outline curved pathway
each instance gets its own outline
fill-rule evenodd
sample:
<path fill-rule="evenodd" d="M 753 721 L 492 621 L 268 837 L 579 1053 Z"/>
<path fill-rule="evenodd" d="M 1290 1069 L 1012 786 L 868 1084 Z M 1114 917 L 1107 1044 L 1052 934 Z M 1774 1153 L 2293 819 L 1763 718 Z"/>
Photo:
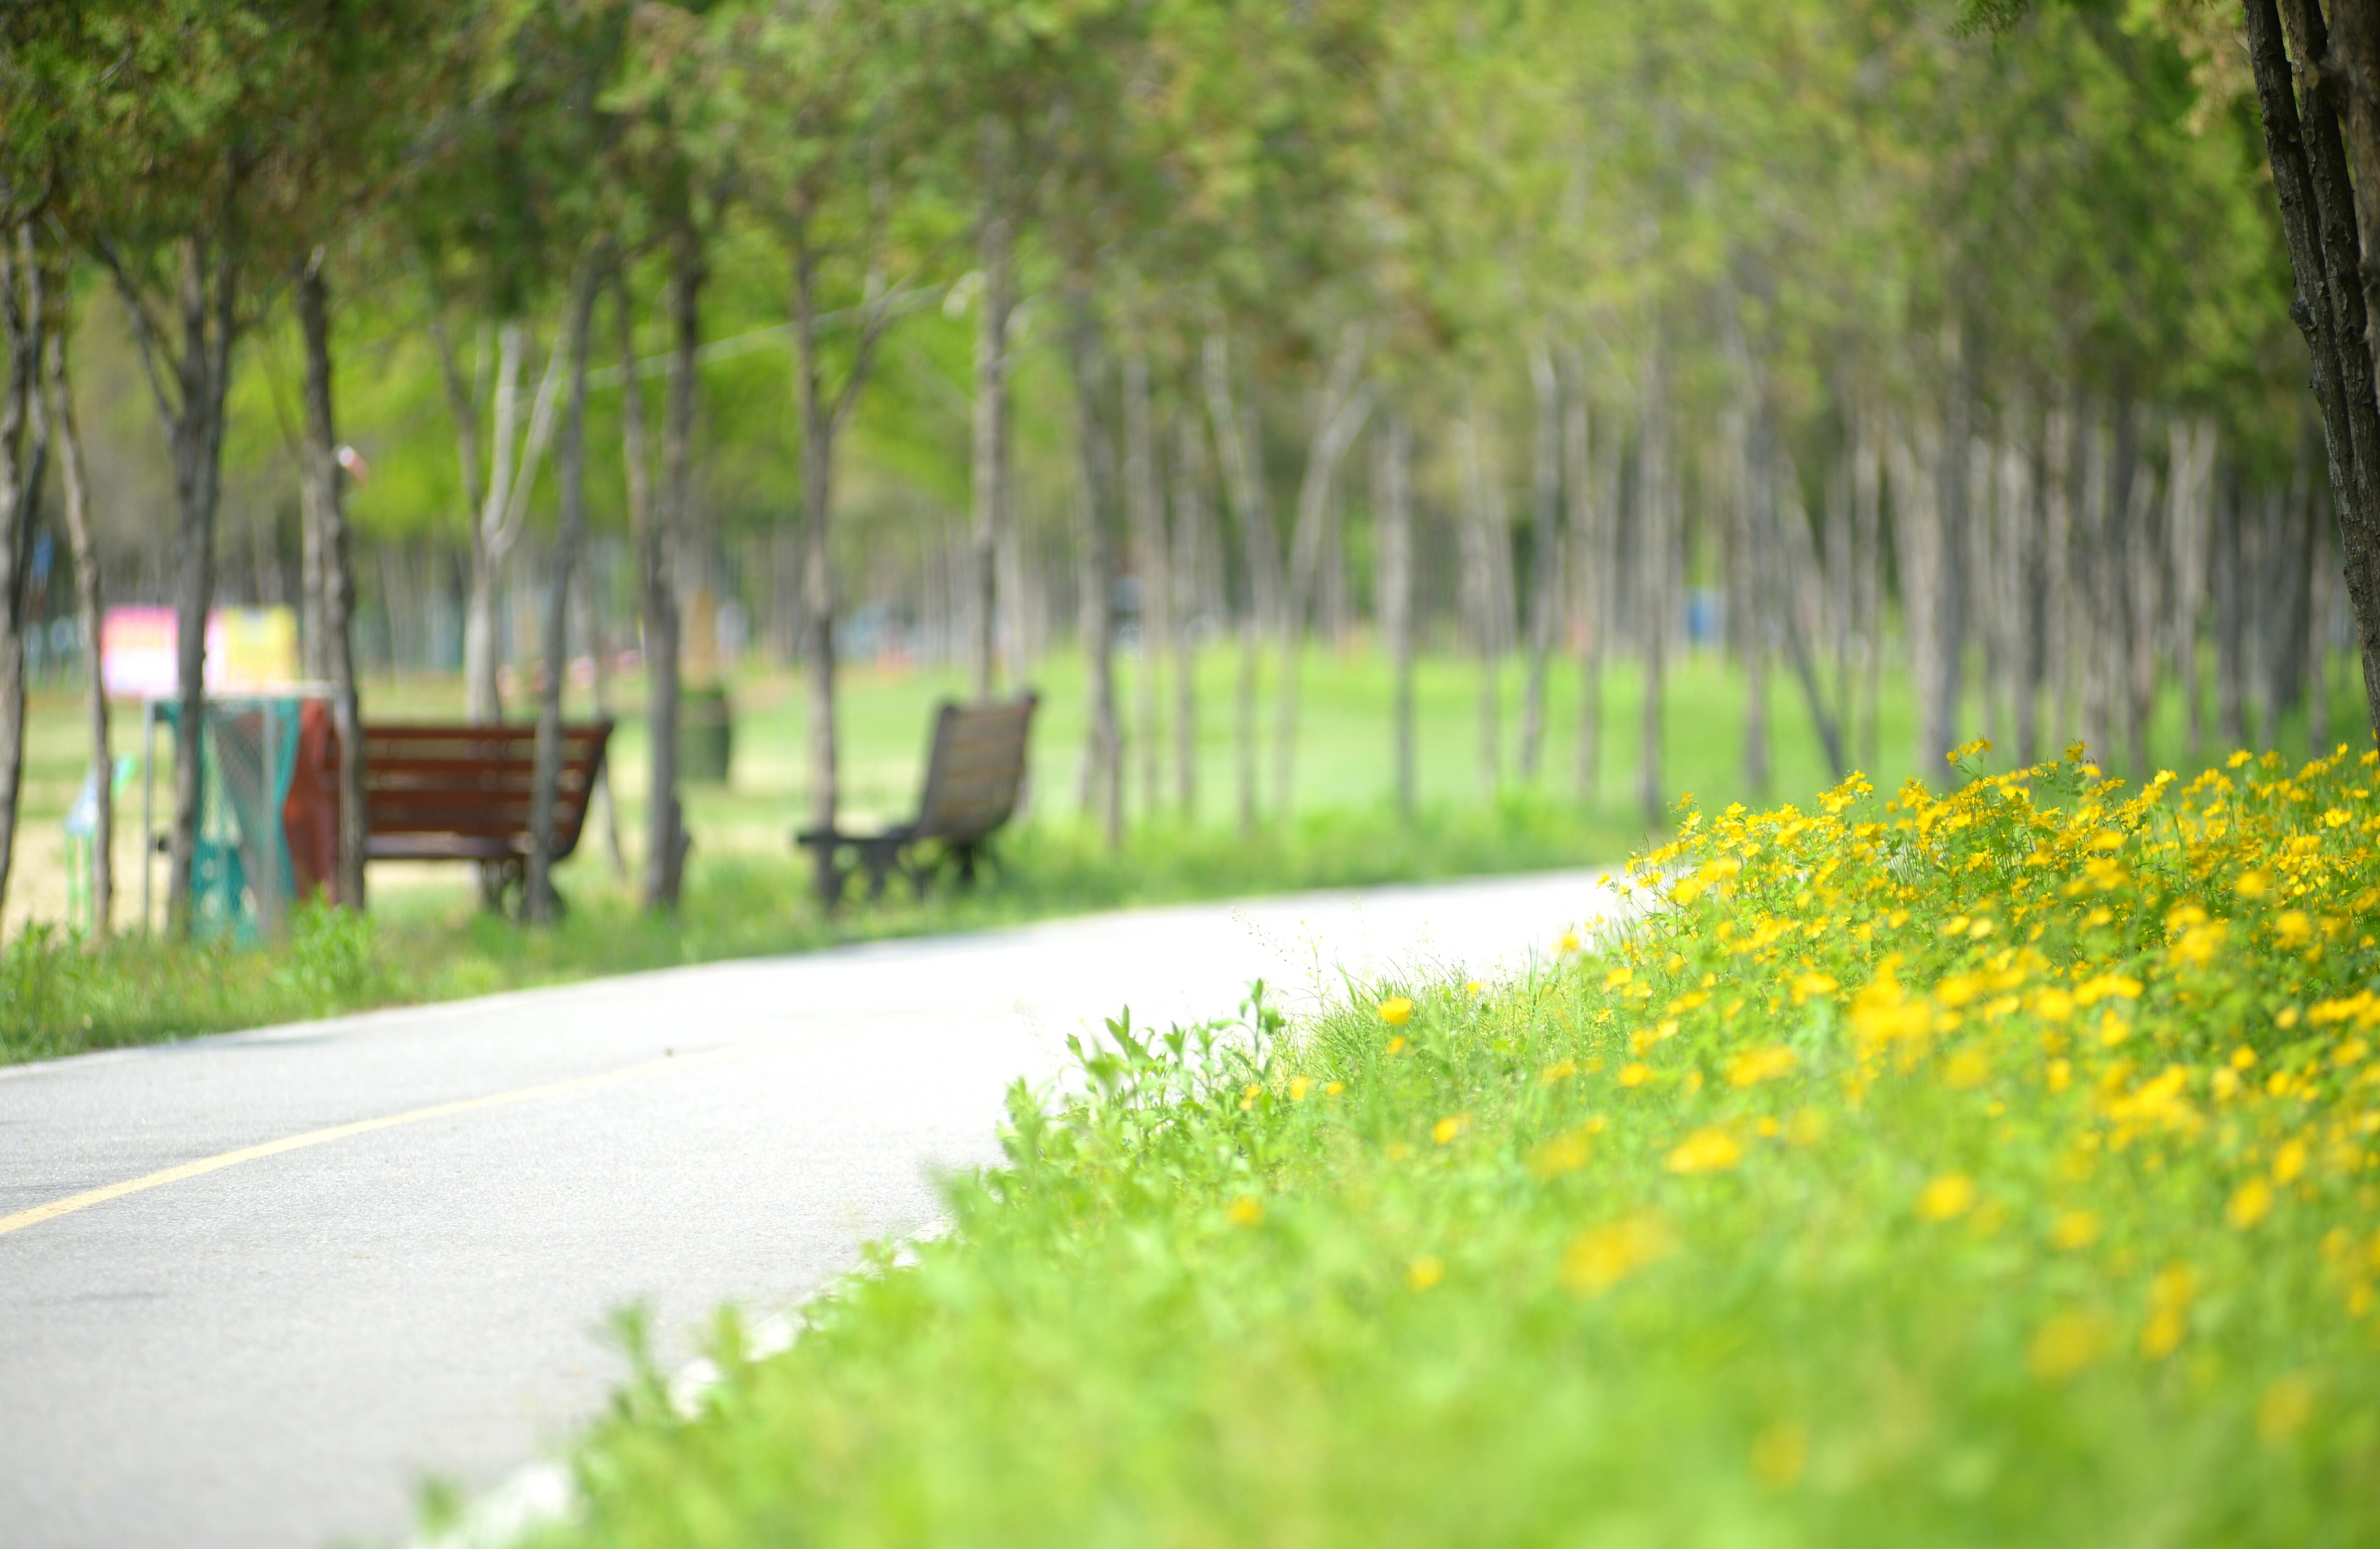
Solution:
<path fill-rule="evenodd" d="M 597 1410 L 622 1368 L 600 1331 L 614 1309 L 642 1302 L 673 1363 L 700 1320 L 722 1301 L 783 1307 L 853 1264 L 861 1243 L 930 1224 L 937 1171 L 990 1162 L 1005 1085 L 1058 1070 L 1066 1039 L 1129 1003 L 1137 1023 L 1231 1015 L 1249 979 L 1266 977 L 1292 1008 L 1337 992 L 1342 970 L 1364 978 L 1402 967 L 1510 970 L 1609 904 L 1593 874 L 1576 872 L 1124 912 L 994 932 L 696 968 L 0 1069 L 0 1540 L 14 1549 L 280 1549 L 402 1537 L 425 1476 L 480 1490 L 555 1445 Z"/>

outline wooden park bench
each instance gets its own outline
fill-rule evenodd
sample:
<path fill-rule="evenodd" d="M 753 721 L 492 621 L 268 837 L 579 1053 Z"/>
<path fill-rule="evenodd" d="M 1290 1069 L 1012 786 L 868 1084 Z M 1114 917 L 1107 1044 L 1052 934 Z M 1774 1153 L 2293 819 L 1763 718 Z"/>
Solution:
<path fill-rule="evenodd" d="M 852 869 L 843 858 L 849 852 L 868 876 L 870 899 L 881 899 L 891 874 L 898 871 L 920 898 L 944 866 L 955 866 L 959 885 L 971 885 L 979 859 L 990 859 L 989 841 L 1014 815 L 1026 776 L 1029 727 L 1038 697 L 1029 692 L 1014 701 L 965 705 L 944 701 L 938 710 L 917 817 L 867 835 L 819 828 L 796 833 L 795 842 L 814 858 L 819 896 L 830 905 L 839 902 Z"/>
<path fill-rule="evenodd" d="M 522 893 L 529 848 L 538 730 L 533 724 L 481 726 L 384 724 L 365 726 L 368 860 L 480 861 L 489 867 L 491 904 Z M 555 806 L 552 860 L 568 859 L 577 847 L 613 724 L 607 721 L 564 726 Z M 334 744 L 325 750 L 322 777 L 331 791 L 336 791 L 337 751 Z"/>

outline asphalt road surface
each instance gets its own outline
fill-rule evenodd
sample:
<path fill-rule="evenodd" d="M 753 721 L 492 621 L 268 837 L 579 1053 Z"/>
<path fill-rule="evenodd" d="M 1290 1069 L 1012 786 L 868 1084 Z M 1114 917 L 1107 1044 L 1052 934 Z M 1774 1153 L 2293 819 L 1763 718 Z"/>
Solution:
<path fill-rule="evenodd" d="M 1357 976 L 1428 964 L 1488 977 L 1547 953 L 1564 928 L 1604 913 L 1609 896 L 1585 872 L 1117 913 L 990 933 L 688 969 L 0 1069 L 0 1549 L 303 1549 L 406 1537 L 425 1477 L 480 1491 L 560 1445 L 601 1406 L 623 1367 L 600 1331 L 615 1308 L 643 1303 L 674 1361 L 718 1304 L 782 1310 L 855 1263 L 860 1244 L 931 1225 L 937 1173 L 996 1160 L 995 1128 L 1008 1082 L 1056 1075 L 1066 1038 L 1130 1003 L 1136 1022 L 1226 1017 L 1260 975 L 1295 1009 Z"/>

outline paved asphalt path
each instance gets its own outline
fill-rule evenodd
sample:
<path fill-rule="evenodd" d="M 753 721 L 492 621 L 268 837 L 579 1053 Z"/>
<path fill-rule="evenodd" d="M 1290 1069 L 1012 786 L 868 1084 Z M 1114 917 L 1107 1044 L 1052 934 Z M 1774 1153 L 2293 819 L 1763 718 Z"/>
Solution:
<path fill-rule="evenodd" d="M 1421 965 L 1513 970 L 1609 900 L 1589 873 L 1565 873 L 1119 913 L 977 934 L 688 969 L 0 1069 L 0 1549 L 298 1549 L 404 1538 L 425 1476 L 480 1491 L 558 1445 L 601 1407 L 622 1365 L 598 1332 L 613 1309 L 643 1302 L 673 1361 L 719 1303 L 783 1309 L 850 1266 L 861 1243 L 931 1224 L 937 1172 L 994 1160 L 1002 1094 L 1012 1078 L 1054 1076 L 1066 1038 L 1129 1002 L 1136 1020 L 1198 1019 L 1232 1013 L 1247 981 L 1265 976 L 1293 1008 L 1335 992 L 1342 968 L 1362 976 Z M 9 1230 L 5 1218 L 81 1193 L 300 1135 L 310 1143 L 199 1172 Z"/>

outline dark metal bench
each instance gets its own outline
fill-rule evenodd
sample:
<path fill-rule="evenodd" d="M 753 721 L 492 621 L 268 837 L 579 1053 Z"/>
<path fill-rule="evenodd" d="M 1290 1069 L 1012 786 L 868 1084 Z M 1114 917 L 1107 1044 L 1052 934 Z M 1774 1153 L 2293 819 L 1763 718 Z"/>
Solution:
<path fill-rule="evenodd" d="M 492 876 L 491 903 L 521 889 L 529 849 L 538 728 L 525 725 L 369 725 L 364 727 L 369 860 L 472 860 L 486 864 Z M 607 721 L 562 727 L 561 763 L 556 791 L 552 860 L 558 863 L 575 851 L 613 725 Z M 336 751 L 333 749 L 325 773 L 332 789 L 336 789 Z"/>
<path fill-rule="evenodd" d="M 814 859 L 819 896 L 831 905 L 839 901 L 853 867 L 844 860 L 848 852 L 868 879 L 870 899 L 881 899 L 891 874 L 900 872 L 920 897 L 944 866 L 954 866 L 961 886 L 974 883 L 978 860 L 990 858 L 987 841 L 1013 817 L 1026 776 L 1029 727 L 1038 697 L 1028 693 L 1014 701 L 965 705 L 945 701 L 939 707 L 917 818 L 870 834 L 815 829 L 796 833 L 795 842 Z"/>

